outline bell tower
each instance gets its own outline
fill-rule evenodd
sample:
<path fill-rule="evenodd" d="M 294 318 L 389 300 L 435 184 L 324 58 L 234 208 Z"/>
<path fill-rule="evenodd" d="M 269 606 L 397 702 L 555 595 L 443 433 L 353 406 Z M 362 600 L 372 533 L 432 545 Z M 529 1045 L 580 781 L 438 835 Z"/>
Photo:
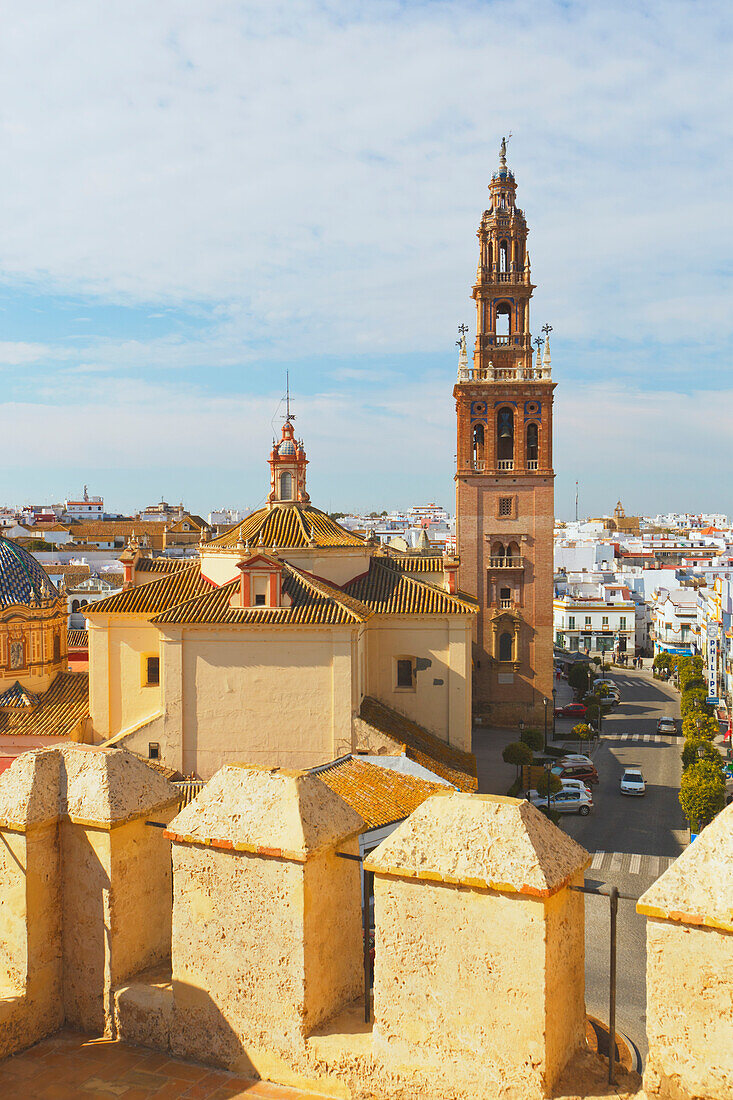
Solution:
<path fill-rule="evenodd" d="M 549 326 L 545 326 L 546 340 L 536 339 L 537 352 L 535 360 L 529 324 L 530 301 L 532 294 L 526 220 L 516 203 L 516 182 L 506 163 L 506 140 L 502 140 L 499 166 L 489 184 L 490 204 L 478 226 L 479 263 L 472 295 L 478 308 L 473 366 L 468 361 L 464 330 L 461 334 L 458 377 L 454 390 L 457 414 L 457 549 L 460 559 L 460 588 L 475 595 L 480 603 L 474 638 L 473 695 L 475 717 L 484 724 L 515 725 L 521 720 L 543 727 L 545 697 L 551 721 L 553 674 L 553 581 L 554 475 L 552 464 L 552 421 L 554 384 L 551 379 Z"/>

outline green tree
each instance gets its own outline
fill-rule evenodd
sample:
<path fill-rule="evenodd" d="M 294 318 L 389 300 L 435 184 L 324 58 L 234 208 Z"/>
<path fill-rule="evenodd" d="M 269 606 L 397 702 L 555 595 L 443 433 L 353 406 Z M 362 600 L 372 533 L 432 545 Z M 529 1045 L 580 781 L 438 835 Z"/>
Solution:
<path fill-rule="evenodd" d="M 654 657 L 652 666 L 654 671 L 660 672 L 665 671 L 669 672 L 671 665 L 671 661 L 670 654 L 664 652 L 660 652 Z"/>
<path fill-rule="evenodd" d="M 523 765 L 531 765 L 533 757 L 532 751 L 528 745 L 520 741 L 511 743 L 506 746 L 502 753 L 502 757 L 505 763 L 516 766 L 516 780 L 519 781 L 520 769 Z"/>
<path fill-rule="evenodd" d="M 706 705 L 706 691 L 697 687 L 686 690 L 681 697 L 680 706 L 681 714 L 683 718 L 697 710 L 702 714 L 709 713 L 709 709 Z"/>
<path fill-rule="evenodd" d="M 720 725 L 718 720 L 699 709 L 689 712 L 682 720 L 682 731 L 685 738 L 704 738 L 712 740 L 720 734 Z"/>
<path fill-rule="evenodd" d="M 569 685 L 574 689 L 578 697 L 582 696 L 588 689 L 589 685 L 589 674 L 588 665 L 579 663 L 570 666 L 567 677 Z"/>
<path fill-rule="evenodd" d="M 562 783 L 559 777 L 550 771 L 545 770 L 538 780 L 536 786 L 538 793 L 542 796 L 547 796 L 548 782 L 549 782 L 550 797 L 562 789 Z"/>
<path fill-rule="evenodd" d="M 723 757 L 715 746 L 705 738 L 687 738 L 681 756 L 682 764 L 685 771 L 701 759 L 709 761 L 717 766 L 722 772 L 723 764 Z"/>
<path fill-rule="evenodd" d="M 715 815 L 725 806 L 726 788 L 721 769 L 709 760 L 700 760 L 690 766 L 683 772 L 679 800 L 692 832 L 697 832 L 712 820 Z"/>
<path fill-rule="evenodd" d="M 527 727 L 520 735 L 520 741 L 526 745 L 534 752 L 540 752 L 544 747 L 544 735 L 537 727 Z"/>

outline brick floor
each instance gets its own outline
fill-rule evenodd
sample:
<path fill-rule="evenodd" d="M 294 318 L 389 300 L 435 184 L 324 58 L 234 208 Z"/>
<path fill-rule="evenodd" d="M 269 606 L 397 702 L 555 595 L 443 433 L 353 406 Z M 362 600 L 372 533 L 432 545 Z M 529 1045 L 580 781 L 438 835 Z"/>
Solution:
<path fill-rule="evenodd" d="M 238 1100 L 318 1100 L 315 1094 L 248 1079 L 235 1074 L 165 1056 L 147 1049 L 67 1031 L 61 1031 L 27 1050 L 0 1062 L 0 1097 L 4 1100 Z"/>

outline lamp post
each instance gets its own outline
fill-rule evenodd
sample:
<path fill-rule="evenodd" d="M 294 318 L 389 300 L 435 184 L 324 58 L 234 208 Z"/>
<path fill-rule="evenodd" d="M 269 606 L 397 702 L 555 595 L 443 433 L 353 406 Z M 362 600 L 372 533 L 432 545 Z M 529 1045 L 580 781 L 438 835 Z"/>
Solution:
<path fill-rule="evenodd" d="M 556 709 L 556 702 L 557 690 L 554 686 L 552 691 L 553 705 L 552 728 L 552 738 L 554 743 L 556 733 L 556 717 L 555 713 Z"/>
<path fill-rule="evenodd" d="M 544 749 L 545 755 L 547 752 L 547 716 L 548 698 L 544 697 L 543 701 L 544 707 Z"/>

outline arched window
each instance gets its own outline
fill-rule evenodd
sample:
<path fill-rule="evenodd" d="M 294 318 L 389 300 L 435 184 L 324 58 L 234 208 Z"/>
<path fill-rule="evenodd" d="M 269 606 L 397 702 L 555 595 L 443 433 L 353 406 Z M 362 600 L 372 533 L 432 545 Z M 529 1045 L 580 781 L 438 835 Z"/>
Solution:
<path fill-rule="evenodd" d="M 512 408 L 504 407 L 497 411 L 497 457 L 500 462 L 514 461 L 514 414 Z"/>
<path fill-rule="evenodd" d="M 539 450 L 539 429 L 536 423 L 532 422 L 528 424 L 526 432 L 526 455 L 528 462 L 537 462 Z"/>
<path fill-rule="evenodd" d="M 493 242 L 489 240 L 488 245 L 488 266 L 491 267 L 493 266 Z"/>
<path fill-rule="evenodd" d="M 78 600 L 73 600 L 72 603 L 72 613 L 74 613 L 78 612 L 80 605 L 80 601 Z"/>
<path fill-rule="evenodd" d="M 497 304 L 496 313 L 496 336 L 509 336 L 511 333 L 511 306 L 505 302 Z"/>
<path fill-rule="evenodd" d="M 291 473 L 285 471 L 280 478 L 280 499 L 285 500 L 290 500 L 293 496 L 293 478 Z"/>
<path fill-rule="evenodd" d="M 476 423 L 473 429 L 473 462 L 474 468 L 480 468 L 480 464 L 483 464 L 484 458 L 484 448 L 485 436 L 484 425 L 481 423 Z"/>
<path fill-rule="evenodd" d="M 500 633 L 499 640 L 499 656 L 498 658 L 500 662 L 508 662 L 512 660 L 513 637 L 511 633 L 507 631 Z"/>
<path fill-rule="evenodd" d="M 507 240 L 502 240 L 499 245 L 499 272 L 506 273 L 509 269 L 509 248 Z"/>
<path fill-rule="evenodd" d="M 512 542 L 507 546 L 506 550 L 506 554 L 508 558 L 520 558 L 520 551 L 519 546 L 516 542 Z"/>
<path fill-rule="evenodd" d="M 506 552 L 505 547 L 503 543 L 497 541 L 493 544 L 491 553 L 493 557 L 505 558 Z"/>

